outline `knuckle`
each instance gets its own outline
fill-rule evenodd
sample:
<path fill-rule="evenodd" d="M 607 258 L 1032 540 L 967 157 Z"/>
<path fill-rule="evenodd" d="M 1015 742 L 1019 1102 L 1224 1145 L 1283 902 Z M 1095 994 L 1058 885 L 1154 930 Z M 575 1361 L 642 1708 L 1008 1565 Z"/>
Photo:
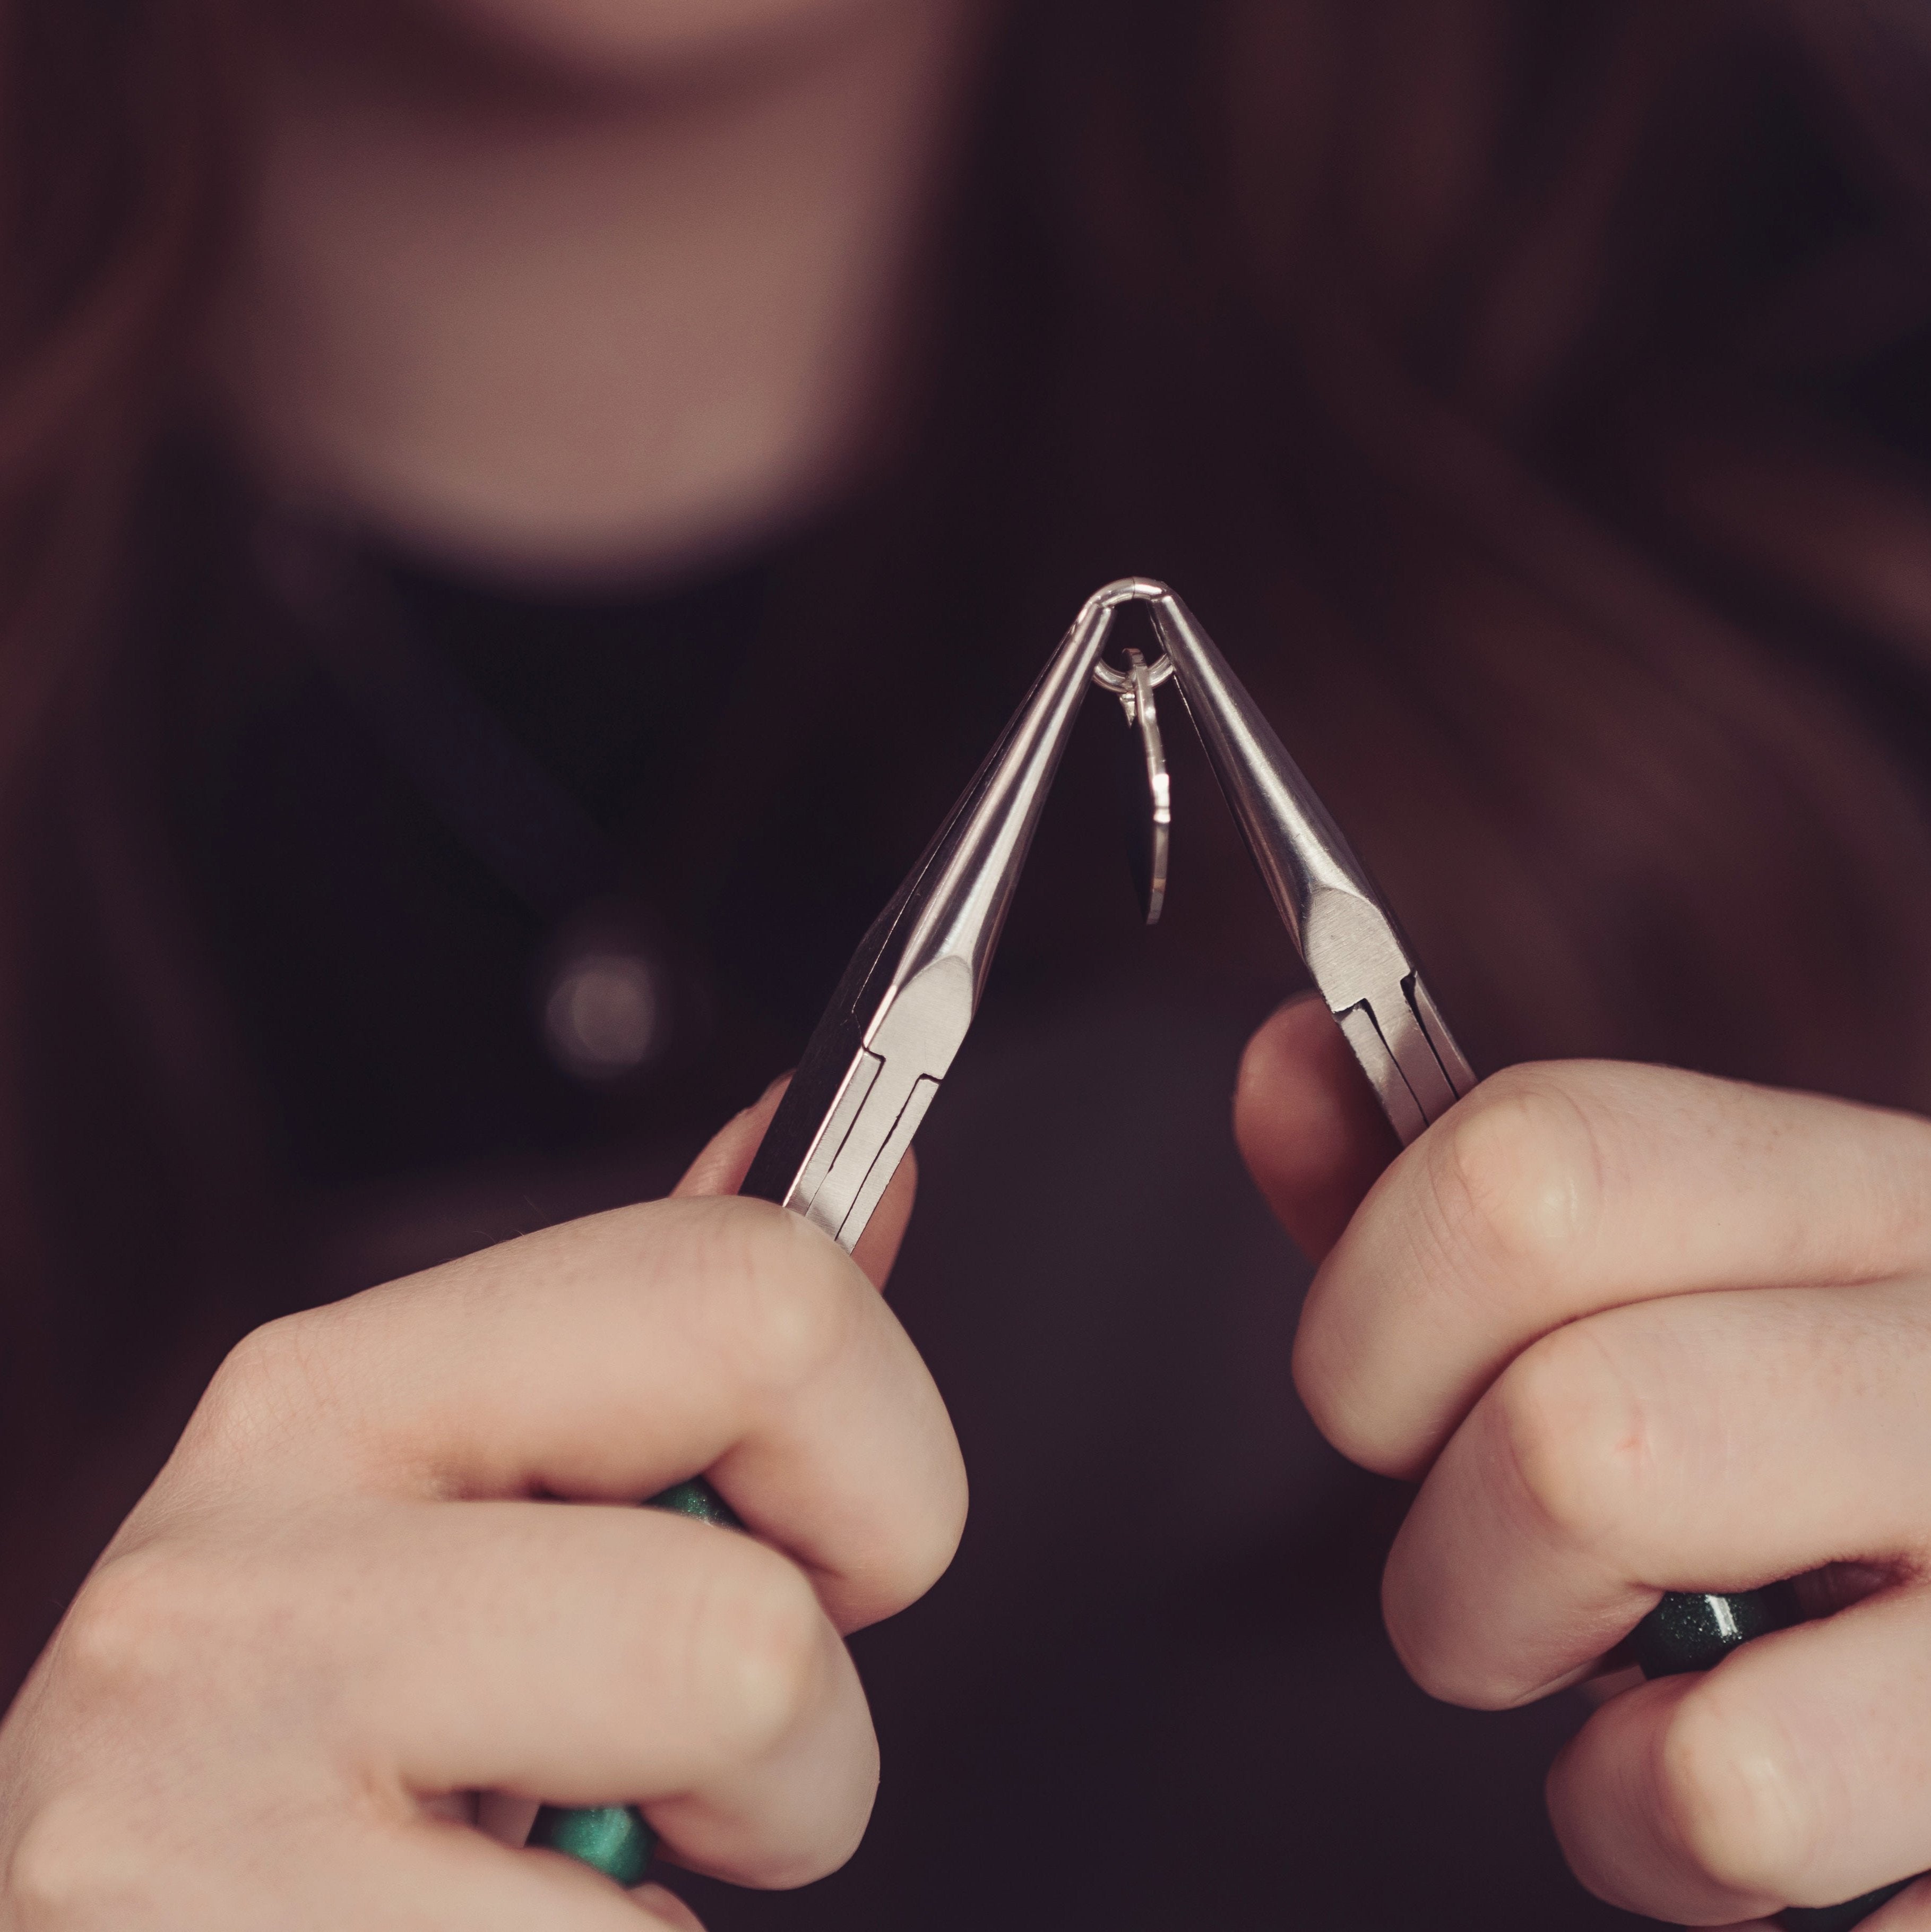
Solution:
<path fill-rule="evenodd" d="M 852 1343 L 865 1311 L 856 1292 L 855 1269 L 841 1251 L 797 1216 L 769 1207 L 747 1211 L 747 1204 L 732 1202 L 732 1212 L 706 1214 L 696 1302 L 712 1330 L 720 1356 L 745 1384 L 772 1396 L 787 1394 L 814 1382 Z"/>
<path fill-rule="evenodd" d="M 1498 1274 L 1507 1280 L 1539 1276 L 1564 1265 L 1590 1237 L 1600 1194 L 1600 1156 L 1596 1129 L 1586 1107 L 1544 1068 L 1512 1069 L 1492 1078 L 1448 1116 L 1427 1167 L 1432 1208 L 1441 1239 L 1471 1264 L 1477 1280 Z"/>
<path fill-rule="evenodd" d="M 754 1762 L 766 1756 L 790 1736 L 824 1694 L 832 1635 L 808 1579 L 787 1559 L 748 1543 L 732 1556 L 742 1559 L 717 1566 L 692 1607 L 688 1634 L 688 1682 L 700 1706 L 702 1719 L 721 1756 L 729 1762 Z"/>
<path fill-rule="evenodd" d="M 1819 1846 L 1817 1821 L 1804 1786 L 1797 1758 L 1759 1708 L 1733 1694 L 1719 1676 L 1701 1681 L 1682 1697 L 1659 1733 L 1655 1781 L 1663 1827 L 1707 1878 L 1734 1891 L 1762 1895 L 1788 1896 L 1791 1879 L 1808 1864 Z"/>
<path fill-rule="evenodd" d="M 949 1568 L 963 1537 L 968 1514 L 969 1490 L 964 1463 L 949 1430 L 947 1446 L 950 1450 L 943 1476 L 928 1487 L 923 1503 L 901 1532 L 895 1574 L 891 1580 L 903 1604 L 916 1601 L 932 1588 Z"/>
<path fill-rule="evenodd" d="M 190 1460 L 218 1454 L 230 1461 L 245 1458 L 283 1430 L 296 1414 L 313 1408 L 318 1400 L 318 1333 L 329 1312 L 320 1310 L 280 1318 L 244 1336 L 229 1352 L 210 1381 L 183 1438 L 182 1451 Z"/>
<path fill-rule="evenodd" d="M 912 1486 L 895 1486 L 893 1495 L 880 1500 L 871 1525 L 845 1542 L 835 1570 L 820 1572 L 819 1584 L 826 1605 L 841 1629 L 858 1628 L 896 1614 L 922 1598 L 946 1573 L 958 1550 L 966 1519 L 967 1486 L 963 1466 L 955 1448 L 945 1472 L 927 1472 Z"/>
<path fill-rule="evenodd" d="M 1632 1377 L 1594 1323 L 1558 1328 L 1529 1348 L 1504 1372 L 1482 1404 L 1479 1415 L 1502 1480 L 1504 1502 L 1533 1536 L 1563 1547 L 1598 1547 L 1618 1536 L 1633 1512 L 1640 1512 L 1645 1476 L 1656 1461 L 1651 1418 Z"/>
<path fill-rule="evenodd" d="M 75 1795 L 62 1795 L 42 1804 L 20 1826 L 7 1867 L 6 1924 L 22 1932 L 76 1932 L 104 1923 L 103 1915 L 118 1889 L 112 1867 L 103 1857 L 118 1840 L 118 1834 L 104 1828 L 94 1804 Z"/>
<path fill-rule="evenodd" d="M 56 1647 L 58 1672 L 70 1695 L 123 1702 L 151 1689 L 172 1686 L 185 1653 L 193 1649 L 207 1598 L 174 1556 L 151 1547 L 109 1558 L 83 1586 L 62 1624 Z"/>

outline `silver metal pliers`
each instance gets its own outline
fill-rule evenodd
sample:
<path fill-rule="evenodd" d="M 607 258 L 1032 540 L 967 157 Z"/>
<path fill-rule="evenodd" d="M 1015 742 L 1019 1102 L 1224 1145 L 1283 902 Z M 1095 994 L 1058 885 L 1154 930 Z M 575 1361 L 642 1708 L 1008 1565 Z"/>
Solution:
<path fill-rule="evenodd" d="M 1046 796 L 1087 691 L 1096 682 L 1120 694 L 1148 738 L 1153 817 L 1160 831 L 1168 804 L 1151 692 L 1170 680 L 1180 694 L 1281 917 L 1404 1144 L 1475 1084 L 1471 1067 L 1447 1028 L 1391 915 L 1337 826 L 1208 636 L 1178 597 L 1159 581 L 1127 578 L 1094 592 L 927 850 L 859 946 L 773 1119 L 742 1191 L 793 1208 L 850 1250 L 859 1238 L 968 1033 Z M 1123 674 L 1102 656 L 1117 609 L 1129 601 L 1145 602 L 1165 656 L 1149 668 L 1133 653 Z M 1152 870 L 1155 891 L 1164 890 L 1164 839 Z"/>

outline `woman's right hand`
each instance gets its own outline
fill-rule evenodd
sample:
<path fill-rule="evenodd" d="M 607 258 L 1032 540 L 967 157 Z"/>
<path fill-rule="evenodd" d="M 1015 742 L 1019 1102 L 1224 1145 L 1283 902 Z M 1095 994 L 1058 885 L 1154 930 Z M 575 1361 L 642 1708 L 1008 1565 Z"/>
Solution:
<path fill-rule="evenodd" d="M 475 1828 L 469 1793 L 494 1790 L 576 1805 L 640 1802 L 676 1862 L 747 1885 L 794 1886 L 835 1868 L 859 1839 L 876 1786 L 877 1745 L 842 1634 L 910 1604 L 943 1571 L 963 1525 L 966 1484 L 949 1422 L 929 1375 L 861 1268 L 804 1220 L 756 1201 L 684 1198 L 625 1209 L 533 1235 L 258 1330 L 223 1366 L 164 1470 L 94 1569 L 0 1731 L 0 1927 L 6 1932 L 302 1932 L 304 1928 L 576 1932 L 695 1922 L 661 1887 L 627 1894 L 558 1854 L 509 1850 Z M 703 1470 L 752 1532 L 742 1536 L 634 1503 Z M 680 1190 L 736 1186 L 768 1108 L 727 1128 Z M 909 1172 L 880 1211 L 868 1264 L 881 1276 L 909 1202 Z"/>

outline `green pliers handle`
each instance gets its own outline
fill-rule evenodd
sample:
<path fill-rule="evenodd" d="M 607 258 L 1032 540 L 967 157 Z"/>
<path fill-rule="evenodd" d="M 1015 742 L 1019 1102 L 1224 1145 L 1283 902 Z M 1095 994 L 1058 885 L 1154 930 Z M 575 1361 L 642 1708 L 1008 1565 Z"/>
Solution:
<path fill-rule="evenodd" d="M 1631 1648 L 1646 1678 L 1707 1671 L 1744 1642 L 1803 1620 L 1794 1594 L 1788 1585 L 1777 1584 L 1760 1590 L 1729 1594 L 1666 1593 L 1632 1634 Z M 1916 1880 L 1907 1877 L 1838 1905 L 1814 1908 L 1789 1906 L 1775 1921 L 1786 1932 L 1847 1932 Z"/>
<path fill-rule="evenodd" d="M 656 1834 L 634 1805 L 567 1808 L 546 1804 L 539 1809 L 526 1844 L 560 1852 L 593 1868 L 628 1888 L 643 1882 L 649 1870 L 657 1842 Z M 742 1528 L 739 1519 L 709 1484 L 700 1478 L 681 1483 L 648 1500 L 647 1507 L 671 1510 L 717 1526 Z"/>

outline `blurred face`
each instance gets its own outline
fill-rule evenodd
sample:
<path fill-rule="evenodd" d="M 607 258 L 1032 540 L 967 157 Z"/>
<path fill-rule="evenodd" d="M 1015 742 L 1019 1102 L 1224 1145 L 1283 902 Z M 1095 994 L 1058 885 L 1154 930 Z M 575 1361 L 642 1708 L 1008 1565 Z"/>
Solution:
<path fill-rule="evenodd" d="M 430 0 L 435 13 L 445 20 L 525 57 L 534 57 L 559 68 L 616 79 L 652 80 L 778 53 L 831 34 L 886 8 L 920 4 L 920 0 Z"/>
<path fill-rule="evenodd" d="M 654 570 L 748 542 L 824 498 L 864 458 L 884 387 L 897 380 L 904 291 L 954 105 L 969 85 L 985 0 L 260 0 L 266 23 L 260 169 L 247 235 L 211 330 L 208 372 L 253 460 L 290 493 L 332 502 L 418 548 L 536 573 Z"/>

